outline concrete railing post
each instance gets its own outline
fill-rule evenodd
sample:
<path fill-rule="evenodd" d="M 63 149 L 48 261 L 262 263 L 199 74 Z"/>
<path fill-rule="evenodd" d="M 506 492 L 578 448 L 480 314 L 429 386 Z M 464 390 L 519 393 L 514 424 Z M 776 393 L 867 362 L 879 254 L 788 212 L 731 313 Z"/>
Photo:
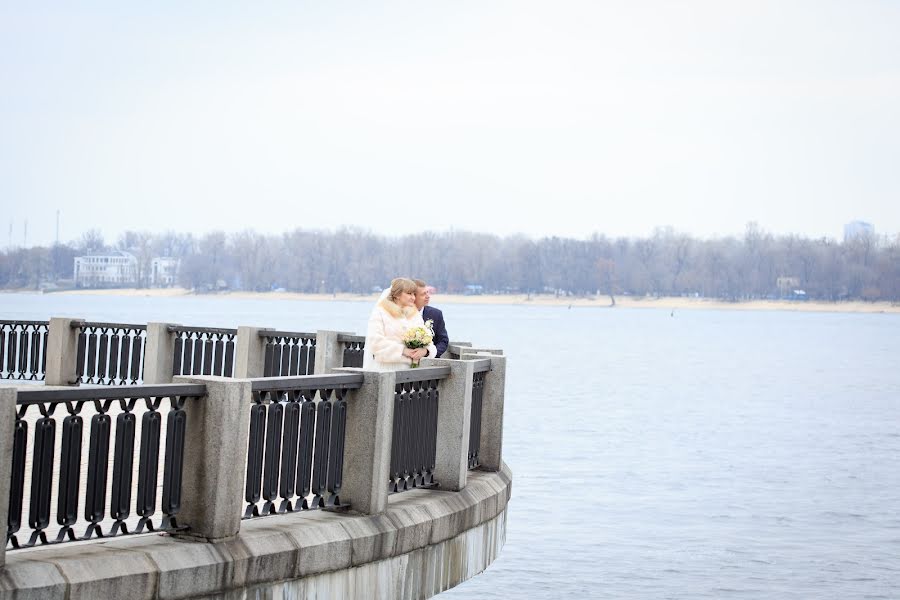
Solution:
<path fill-rule="evenodd" d="M 8 520 L 8 507 L 11 479 L 11 471 L 17 390 L 13 387 L 0 387 L 0 532 L 4 532 L 0 537 L 0 571 L 5 564 L 6 533 Z"/>
<path fill-rule="evenodd" d="M 46 354 L 45 377 L 45 385 L 61 386 L 78 385 L 76 372 L 77 366 L 77 350 L 78 330 L 72 327 L 72 323 L 81 320 L 69 318 L 51 318 L 49 322 Z"/>
<path fill-rule="evenodd" d="M 364 383 L 348 401 L 341 499 L 350 503 L 352 510 L 365 514 L 377 514 L 386 510 L 387 504 L 393 429 L 393 419 L 395 384 L 396 377 L 394 372 L 363 371 Z M 341 368 L 336 371 L 360 372 L 358 368 Z"/>
<path fill-rule="evenodd" d="M 241 326 L 238 329 L 235 355 L 234 378 L 255 378 L 264 376 L 266 339 L 258 334 L 262 331 L 275 331 L 270 328 L 264 328 Z"/>
<path fill-rule="evenodd" d="M 479 457 L 480 469 L 488 471 L 500 471 L 502 464 L 502 447 L 504 404 L 506 373 L 506 357 L 486 352 L 475 354 L 464 353 L 462 357 L 465 360 L 491 358 L 491 370 L 485 374 L 482 410 L 482 421 Z"/>
<path fill-rule="evenodd" d="M 436 457 L 434 477 L 443 490 L 458 491 L 465 487 L 468 473 L 468 460 L 474 367 L 473 362 L 447 359 L 422 359 L 422 367 L 449 366 L 451 370 L 451 376 L 440 381 L 437 424 Z"/>
<path fill-rule="evenodd" d="M 344 344 L 338 341 L 339 331 L 318 330 L 316 333 L 316 340 L 315 363 L 314 374 L 325 374 L 330 373 L 335 369 L 343 367 L 343 356 Z"/>
<path fill-rule="evenodd" d="M 182 491 L 182 506 L 178 518 L 188 529 L 184 536 L 209 542 L 224 541 L 238 534 L 240 527 L 249 435 L 249 425 L 252 396 L 250 380 L 211 376 L 175 376 L 175 383 L 205 383 L 208 395 L 198 400 L 189 400 L 185 403 L 186 421 Z"/>
<path fill-rule="evenodd" d="M 143 384 L 159 384 L 172 382 L 174 367 L 175 335 L 169 331 L 170 323 L 147 323 L 144 363 Z"/>

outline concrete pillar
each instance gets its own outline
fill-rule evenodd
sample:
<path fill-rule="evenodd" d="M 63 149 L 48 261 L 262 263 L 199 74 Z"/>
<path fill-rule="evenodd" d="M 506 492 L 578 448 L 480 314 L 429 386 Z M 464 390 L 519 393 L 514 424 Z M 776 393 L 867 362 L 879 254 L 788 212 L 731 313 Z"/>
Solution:
<path fill-rule="evenodd" d="M 166 383 L 171 383 L 174 371 L 173 365 L 175 346 L 175 335 L 168 330 L 171 324 L 167 323 L 148 323 L 145 349 L 143 379 L 144 385 Z"/>
<path fill-rule="evenodd" d="M 270 328 L 239 326 L 237 334 L 234 371 L 234 378 L 256 378 L 264 376 L 266 339 L 259 335 L 259 331 L 275 331 Z"/>
<path fill-rule="evenodd" d="M 72 323 L 81 320 L 69 318 L 51 318 L 49 322 L 46 356 L 45 377 L 45 385 L 61 386 L 78 385 L 76 373 L 78 330 L 72 327 Z"/>
<path fill-rule="evenodd" d="M 462 358 L 467 360 L 490 358 L 492 367 L 490 372 L 485 374 L 482 411 L 482 423 L 479 455 L 480 469 L 488 471 L 500 471 L 502 464 L 502 447 L 504 404 L 506 373 L 506 357 L 486 353 L 472 354 L 465 353 Z"/>
<path fill-rule="evenodd" d="M 395 382 L 395 372 L 362 371 L 364 378 L 363 386 L 348 399 L 343 472 L 343 485 L 341 491 L 341 499 L 350 503 L 352 510 L 365 514 L 377 514 L 383 512 L 387 506 L 392 441 Z M 339 368 L 336 372 L 360 372 L 357 368 Z"/>
<path fill-rule="evenodd" d="M 15 414 L 17 391 L 15 387 L 0 387 L 0 532 L 4 532 L 0 537 L 0 571 L 5 564 L 6 535 L 8 518 L 8 507 L 11 479 L 11 470 L 13 447 L 13 438 L 15 422 Z"/>
<path fill-rule="evenodd" d="M 213 376 L 176 376 L 175 383 L 201 383 L 207 386 L 207 397 L 185 402 L 186 422 L 182 492 L 182 507 L 177 519 L 189 528 L 184 536 L 211 542 L 224 541 L 238 534 L 243 510 L 244 483 L 249 435 L 249 420 L 252 397 L 251 382 L 247 380 Z"/>
<path fill-rule="evenodd" d="M 440 381 L 439 390 L 435 468 L 434 477 L 443 490 L 458 491 L 465 487 L 468 470 L 468 459 L 472 398 L 472 382 L 474 371 L 473 362 L 447 359 L 423 359 L 422 367 L 450 366 L 451 376 Z"/>
<path fill-rule="evenodd" d="M 340 332 L 323 330 L 316 331 L 316 345 L 314 374 L 324 374 L 331 373 L 335 369 L 343 367 L 343 355 L 344 345 L 338 341 L 338 336 Z"/>

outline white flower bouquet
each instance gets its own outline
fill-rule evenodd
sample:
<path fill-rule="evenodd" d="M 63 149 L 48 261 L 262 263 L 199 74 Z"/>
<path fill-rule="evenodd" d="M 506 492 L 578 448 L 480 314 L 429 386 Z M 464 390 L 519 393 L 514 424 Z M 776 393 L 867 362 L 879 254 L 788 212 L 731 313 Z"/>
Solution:
<path fill-rule="evenodd" d="M 403 342 L 406 347 L 411 349 L 424 348 L 428 346 L 433 340 L 434 335 L 433 328 L 433 323 L 430 319 L 425 322 L 424 327 L 413 327 L 407 330 L 403 336 Z M 418 362 L 413 362 L 411 365 L 412 369 L 418 367 Z"/>

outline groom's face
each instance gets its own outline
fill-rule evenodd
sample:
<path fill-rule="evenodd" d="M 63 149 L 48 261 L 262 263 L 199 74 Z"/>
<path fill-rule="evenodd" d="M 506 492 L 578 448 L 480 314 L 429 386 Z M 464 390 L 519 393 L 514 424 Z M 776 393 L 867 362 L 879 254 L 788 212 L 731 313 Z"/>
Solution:
<path fill-rule="evenodd" d="M 417 287 L 415 295 L 415 303 L 418 310 L 420 310 L 429 303 L 430 299 L 430 291 L 428 287 Z"/>

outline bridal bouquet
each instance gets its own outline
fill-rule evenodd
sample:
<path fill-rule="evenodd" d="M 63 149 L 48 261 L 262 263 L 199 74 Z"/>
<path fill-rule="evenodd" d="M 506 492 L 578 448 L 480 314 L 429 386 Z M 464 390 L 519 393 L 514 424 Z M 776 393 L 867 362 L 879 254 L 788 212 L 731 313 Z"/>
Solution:
<path fill-rule="evenodd" d="M 407 348 L 414 349 L 427 347 L 432 341 L 434 336 L 433 327 L 433 321 L 429 319 L 425 323 L 424 327 L 413 327 L 404 332 L 403 339 L 404 344 Z M 413 362 L 411 365 L 412 369 L 418 367 L 418 362 Z"/>

